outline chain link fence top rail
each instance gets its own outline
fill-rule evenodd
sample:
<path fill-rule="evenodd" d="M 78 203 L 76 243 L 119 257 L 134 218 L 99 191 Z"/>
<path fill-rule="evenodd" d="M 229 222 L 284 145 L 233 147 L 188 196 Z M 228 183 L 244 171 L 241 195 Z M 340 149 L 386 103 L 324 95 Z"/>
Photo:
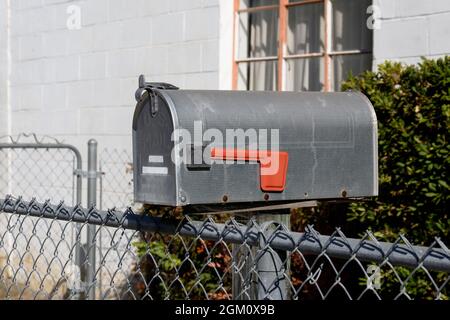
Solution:
<path fill-rule="evenodd" d="M 324 299 L 448 299 L 450 275 L 450 250 L 438 239 L 428 247 L 414 246 L 403 237 L 392 243 L 378 242 L 370 231 L 361 239 L 349 239 L 338 229 L 330 236 L 320 235 L 311 227 L 303 233 L 289 231 L 285 226 L 270 222 L 258 224 L 254 218 L 244 225 L 231 218 L 221 224 L 211 216 L 200 221 L 169 211 L 167 217 L 154 217 L 149 214 L 153 211 L 135 212 L 129 208 L 123 211 L 114 209 L 104 211 L 60 204 L 41 203 L 8 196 L 0 202 L 0 209 L 6 231 L 0 235 L 0 254 L 7 257 L 0 267 L 0 282 L 2 298 L 13 299 L 79 299 L 87 296 L 88 291 L 99 287 L 99 274 L 110 275 L 101 290 L 96 290 L 96 299 L 299 299 L 303 300 Z M 84 283 L 83 265 L 79 268 L 73 264 L 74 244 L 67 241 L 66 231 L 78 222 L 83 227 L 74 239 L 80 242 L 82 230 L 90 224 L 97 225 L 96 242 L 102 229 L 107 229 L 111 237 L 96 269 L 93 283 Z M 46 222 L 45 235 L 36 231 L 39 225 Z M 40 247 L 37 251 L 31 251 L 29 245 L 32 240 Z M 23 230 L 24 224 L 30 221 L 33 227 L 31 232 Z M 131 267 L 123 263 L 128 259 L 134 262 Z M 54 232 L 62 236 L 55 242 Z M 45 270 L 39 269 L 38 264 L 46 265 Z"/>

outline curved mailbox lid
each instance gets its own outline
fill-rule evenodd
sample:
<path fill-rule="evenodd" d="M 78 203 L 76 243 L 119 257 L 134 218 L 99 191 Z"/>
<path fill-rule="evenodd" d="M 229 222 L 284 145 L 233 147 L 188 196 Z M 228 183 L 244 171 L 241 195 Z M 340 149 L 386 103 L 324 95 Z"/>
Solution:
<path fill-rule="evenodd" d="M 365 96 L 357 92 L 329 93 L 301 92 L 255 92 L 233 91 L 171 90 L 154 90 L 163 98 L 172 115 L 174 128 L 188 129 L 194 135 L 194 121 L 200 122 L 204 131 L 208 129 L 217 129 L 223 132 L 228 129 L 252 129 L 279 130 L 280 151 L 289 153 L 289 165 L 285 190 L 278 194 L 271 195 L 271 200 L 288 200 L 332 198 L 340 198 L 344 189 L 348 197 L 360 197 L 376 195 L 378 191 L 377 150 L 377 120 L 372 106 Z M 216 180 L 218 195 L 209 190 L 198 190 L 205 195 L 205 202 L 202 197 L 193 194 L 195 187 L 201 188 L 201 184 L 211 183 L 211 179 L 205 179 L 199 174 L 192 178 L 192 174 L 187 172 L 183 166 L 177 172 L 177 187 L 187 194 L 190 203 L 206 203 L 217 202 L 219 198 L 219 193 L 232 192 L 226 185 L 225 181 Z M 240 197 L 238 193 L 235 197 L 231 196 L 230 200 L 239 202 L 251 200 L 249 195 Z M 258 194 L 254 201 L 262 199 Z"/>
<path fill-rule="evenodd" d="M 222 130 L 239 128 L 246 129 L 280 129 L 280 145 L 330 144 L 333 148 L 337 144 L 348 142 L 349 132 L 353 126 L 366 127 L 376 138 L 376 115 L 370 102 L 363 94 L 356 92 L 323 93 L 313 92 L 261 92 L 239 91 L 187 90 L 160 90 L 161 94 L 166 100 L 174 113 L 175 127 L 184 128 L 193 131 L 194 121 L 202 121 L 204 131 L 211 128 Z"/>

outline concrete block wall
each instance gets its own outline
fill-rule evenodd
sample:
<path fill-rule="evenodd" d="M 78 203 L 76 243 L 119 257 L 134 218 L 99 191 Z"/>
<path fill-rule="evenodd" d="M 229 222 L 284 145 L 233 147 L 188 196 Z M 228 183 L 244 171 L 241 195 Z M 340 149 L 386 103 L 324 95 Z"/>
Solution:
<path fill-rule="evenodd" d="M 131 148 L 131 120 L 135 105 L 134 96 L 139 73 L 146 74 L 148 81 L 165 81 L 183 88 L 217 89 L 219 85 L 219 0 L 214 0 L 13 0 L 10 5 L 11 21 L 11 133 L 29 132 L 52 135 L 78 146 L 85 153 L 87 139 L 94 137 L 98 139 L 102 147 Z M 80 9 L 81 29 L 68 29 L 68 19 L 73 18 L 73 6 Z M 0 90 L 5 86 L 0 77 Z M 0 42 L 4 33 L 0 28 Z M 0 0 L 0 9 L 5 0 Z M 0 50 L 5 49 L 2 42 Z M 1 15 L 7 10 L 0 10 Z"/>
<path fill-rule="evenodd" d="M 8 32 L 8 19 L 7 0 L 0 0 L 0 137 L 4 136 L 8 134 L 9 113 L 8 106 Z M 0 150 L 0 192 L 3 190 L 7 190 L 8 186 L 8 180 L 4 177 L 8 177 L 9 172 L 8 161 L 8 155 Z M 2 254 L 0 254 L 0 261 L 3 259 Z M 5 142 L 5 139 L 0 139 L 0 142 Z M 0 224 L 4 223 L 4 217 L 2 222 L 0 220 Z"/>
<path fill-rule="evenodd" d="M 374 31 L 374 66 L 386 60 L 392 60 L 401 61 L 409 64 L 419 62 L 422 56 L 432 58 L 436 58 L 441 56 L 450 54 L 450 43 L 449 39 L 450 31 L 450 0 L 374 0 L 374 4 L 379 6 L 381 17 L 381 25 L 379 29 Z"/>
<path fill-rule="evenodd" d="M 102 180 L 105 192 L 102 199 L 103 208 L 131 205 L 129 157 L 131 153 L 131 123 L 135 105 L 134 95 L 139 74 L 146 74 L 148 81 L 166 81 L 182 88 L 215 89 L 219 88 L 219 0 L 0 0 L 0 135 L 7 134 L 16 135 L 23 132 L 49 135 L 76 146 L 82 154 L 86 171 L 87 140 L 95 137 L 99 143 L 99 156 L 102 160 L 102 169 L 107 173 Z M 68 191 L 66 201 L 71 195 L 71 188 L 63 188 L 51 179 L 58 177 L 67 184 L 72 184 L 72 166 L 62 168 L 62 162 L 52 158 L 50 152 L 42 165 L 35 165 L 35 156 L 29 159 L 32 164 L 24 165 L 17 161 L 5 162 L 4 152 L 0 158 L 0 191 L 3 195 L 9 193 L 26 197 L 37 196 L 40 202 L 49 198 L 56 203 L 65 198 L 61 192 Z M 74 14 L 73 8 L 80 11 L 81 27 L 73 29 L 68 27 Z M 113 169 L 108 171 L 102 158 L 102 151 L 105 147 L 109 150 L 107 160 Z M 107 233 L 100 234 L 104 244 L 111 243 Z M 109 270 L 117 266 L 118 260 L 107 261 Z M 83 185 L 83 204 L 86 200 L 86 181 Z M 127 263 L 131 264 L 131 259 L 125 259 L 123 269 L 127 270 Z M 113 149 L 126 150 L 120 158 L 120 152 L 113 153 Z M 45 231 L 39 231 L 38 237 L 43 240 Z M 14 172 L 12 177 L 7 179 L 6 171 Z M 20 191 L 19 184 L 26 187 L 28 192 Z M 34 178 L 30 183 L 25 177 Z M 35 153 L 21 154 L 26 157 Z M 63 248 L 62 257 L 67 254 Z M 55 233 L 54 239 L 61 238 Z M 54 269 L 56 278 L 59 271 Z M 5 92 L 10 92 L 8 100 Z"/>

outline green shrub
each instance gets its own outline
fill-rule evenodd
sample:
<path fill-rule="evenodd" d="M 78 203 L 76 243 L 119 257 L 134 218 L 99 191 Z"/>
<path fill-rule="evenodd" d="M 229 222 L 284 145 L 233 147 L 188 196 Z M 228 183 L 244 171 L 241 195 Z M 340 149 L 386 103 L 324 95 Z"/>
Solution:
<path fill-rule="evenodd" d="M 134 273 L 130 276 L 127 283 L 131 283 L 131 290 L 127 286 L 121 296 L 126 298 L 153 299 L 157 300 L 168 299 L 176 300 L 188 298 L 194 300 L 209 298 L 215 300 L 229 299 L 227 293 L 231 293 L 231 257 L 227 248 L 223 243 L 217 243 L 200 239 L 188 238 L 177 235 L 163 235 L 155 233 L 140 232 L 136 240 L 132 244 L 137 257 Z M 159 207 L 144 205 L 141 214 L 166 219 L 166 223 L 177 225 L 183 221 L 184 216 L 181 208 Z"/>
<path fill-rule="evenodd" d="M 448 213 L 449 186 L 448 177 L 450 157 L 449 133 L 450 121 L 450 57 L 435 60 L 424 60 L 417 66 L 406 66 L 399 63 L 387 62 L 379 66 L 377 72 L 368 71 L 357 77 L 351 76 L 342 86 L 343 90 L 357 90 L 365 94 L 373 104 L 378 118 L 379 150 L 379 196 L 366 202 L 353 203 L 349 205 L 322 204 L 317 208 L 297 211 L 292 217 L 292 229 L 302 229 L 308 224 L 314 224 L 319 233 L 330 234 L 336 226 L 341 228 L 347 236 L 356 237 L 362 236 L 369 229 L 381 240 L 395 242 L 402 233 L 413 244 L 431 245 L 436 237 L 440 237 L 446 244 L 450 244 L 450 221 Z M 449 275 L 441 272 L 427 273 L 420 269 L 415 271 L 402 267 L 391 268 L 387 264 L 381 268 L 382 280 L 380 293 L 384 299 L 394 298 L 403 290 L 397 276 L 403 281 L 407 279 L 405 289 L 410 298 L 435 299 L 437 293 L 430 280 L 430 275 L 439 286 L 444 284 Z M 448 299 L 448 285 L 440 290 L 440 299 Z M 366 286 L 366 278 L 362 277 L 359 291 Z M 357 273 L 358 267 L 347 271 Z"/>
<path fill-rule="evenodd" d="M 448 177 L 450 158 L 449 129 L 450 125 L 450 56 L 436 60 L 424 60 L 417 66 L 406 66 L 399 63 L 387 62 L 379 66 L 377 73 L 369 71 L 358 77 L 351 77 L 343 85 L 342 90 L 359 90 L 367 96 L 374 106 L 378 120 L 379 142 L 379 196 L 372 202 L 352 204 L 347 215 L 348 220 L 356 222 L 363 228 L 371 228 L 377 236 L 390 241 L 395 240 L 399 234 L 406 234 L 407 238 L 416 244 L 430 245 L 436 237 L 441 237 L 448 245 L 450 225 L 448 210 L 449 188 Z"/>

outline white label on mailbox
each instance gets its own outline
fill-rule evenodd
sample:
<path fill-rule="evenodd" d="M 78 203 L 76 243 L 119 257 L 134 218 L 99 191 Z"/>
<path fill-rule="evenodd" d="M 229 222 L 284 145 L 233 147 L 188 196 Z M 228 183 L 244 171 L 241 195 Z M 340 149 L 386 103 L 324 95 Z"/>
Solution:
<path fill-rule="evenodd" d="M 164 160 L 163 156 L 159 155 L 150 155 L 149 158 L 149 163 L 163 163 L 164 161 Z"/>
<path fill-rule="evenodd" d="M 142 169 L 142 173 L 145 174 L 165 175 L 169 174 L 168 173 L 168 168 L 166 167 L 148 167 L 144 166 Z"/>

